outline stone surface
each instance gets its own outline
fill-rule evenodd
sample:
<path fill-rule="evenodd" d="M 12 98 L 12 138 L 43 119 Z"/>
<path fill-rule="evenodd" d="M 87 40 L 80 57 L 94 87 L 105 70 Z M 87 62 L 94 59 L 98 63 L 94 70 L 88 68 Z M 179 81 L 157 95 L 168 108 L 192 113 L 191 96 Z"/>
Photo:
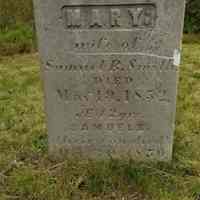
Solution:
<path fill-rule="evenodd" d="M 178 75 L 180 60 L 181 42 L 184 12 L 184 0 L 80 0 L 34 0 L 36 22 L 38 34 L 45 93 L 48 128 L 50 153 L 68 152 L 94 158 L 105 158 L 110 155 L 120 157 L 130 156 L 135 159 L 144 160 L 157 160 L 170 161 L 172 154 L 173 136 L 175 117 Z"/>

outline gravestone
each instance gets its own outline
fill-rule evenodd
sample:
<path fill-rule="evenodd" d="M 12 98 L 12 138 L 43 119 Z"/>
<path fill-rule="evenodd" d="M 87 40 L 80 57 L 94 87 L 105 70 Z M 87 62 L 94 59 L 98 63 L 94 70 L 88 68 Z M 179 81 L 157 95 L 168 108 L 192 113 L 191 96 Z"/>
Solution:
<path fill-rule="evenodd" d="M 35 13 L 41 59 L 45 93 L 45 100 L 49 140 L 49 150 L 51 154 L 56 155 L 67 153 L 80 155 L 91 158 L 105 158 L 109 156 L 118 157 L 130 157 L 141 160 L 154 160 L 167 161 L 171 160 L 172 153 L 177 91 L 178 75 L 180 60 L 181 42 L 185 4 L 183 0 L 71 0 L 34 0 Z"/>

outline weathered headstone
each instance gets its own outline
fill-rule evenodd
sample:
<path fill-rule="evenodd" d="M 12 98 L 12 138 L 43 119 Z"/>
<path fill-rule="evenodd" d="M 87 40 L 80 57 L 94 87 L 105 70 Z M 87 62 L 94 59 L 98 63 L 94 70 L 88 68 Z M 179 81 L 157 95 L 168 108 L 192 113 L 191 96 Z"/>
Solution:
<path fill-rule="evenodd" d="M 179 65 L 180 61 L 180 51 L 184 12 L 184 0 L 35 0 L 35 11 L 45 91 L 50 153 L 56 154 L 63 150 L 72 153 L 77 153 L 88 157 L 105 158 L 108 154 L 119 157 L 130 156 L 135 159 L 145 160 L 147 159 L 169 161 L 172 155 L 173 138 Z"/>

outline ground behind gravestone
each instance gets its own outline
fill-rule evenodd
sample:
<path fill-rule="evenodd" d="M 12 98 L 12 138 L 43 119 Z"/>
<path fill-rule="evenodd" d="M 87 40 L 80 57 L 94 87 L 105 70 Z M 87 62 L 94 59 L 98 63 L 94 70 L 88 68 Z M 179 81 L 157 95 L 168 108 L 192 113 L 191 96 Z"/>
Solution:
<path fill-rule="evenodd" d="M 193 37 L 192 40 L 196 42 L 191 44 L 191 38 L 185 37 L 186 44 L 183 45 L 183 56 L 181 68 L 178 101 L 174 152 L 172 164 L 159 163 L 155 164 L 136 163 L 132 160 L 126 161 L 110 159 L 111 160 L 103 162 L 93 161 L 86 161 L 79 158 L 68 158 L 64 161 L 60 162 L 51 161 L 47 154 L 47 138 L 44 117 L 43 99 L 42 95 L 41 82 L 39 76 L 38 54 L 19 55 L 11 57 L 1 57 L 0 60 L 0 200 L 10 200 L 14 199 L 21 200 L 146 200 L 195 200 L 200 198 L 200 46 Z"/>

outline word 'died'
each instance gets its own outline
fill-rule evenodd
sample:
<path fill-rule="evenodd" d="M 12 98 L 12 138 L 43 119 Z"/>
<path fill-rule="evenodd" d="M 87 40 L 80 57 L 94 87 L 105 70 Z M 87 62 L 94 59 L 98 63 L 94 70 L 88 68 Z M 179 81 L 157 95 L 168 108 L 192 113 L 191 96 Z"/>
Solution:
<path fill-rule="evenodd" d="M 136 28 L 149 27 L 154 27 L 156 20 L 156 6 L 152 4 L 144 4 L 140 5 L 136 4 L 136 5 L 120 5 L 111 6 L 113 5 L 101 6 L 87 6 L 89 7 L 81 6 L 64 6 L 62 9 L 62 15 L 66 29 L 109 29 L 113 28 L 117 29 L 121 29 L 125 28 L 130 29 L 136 27 Z"/>

